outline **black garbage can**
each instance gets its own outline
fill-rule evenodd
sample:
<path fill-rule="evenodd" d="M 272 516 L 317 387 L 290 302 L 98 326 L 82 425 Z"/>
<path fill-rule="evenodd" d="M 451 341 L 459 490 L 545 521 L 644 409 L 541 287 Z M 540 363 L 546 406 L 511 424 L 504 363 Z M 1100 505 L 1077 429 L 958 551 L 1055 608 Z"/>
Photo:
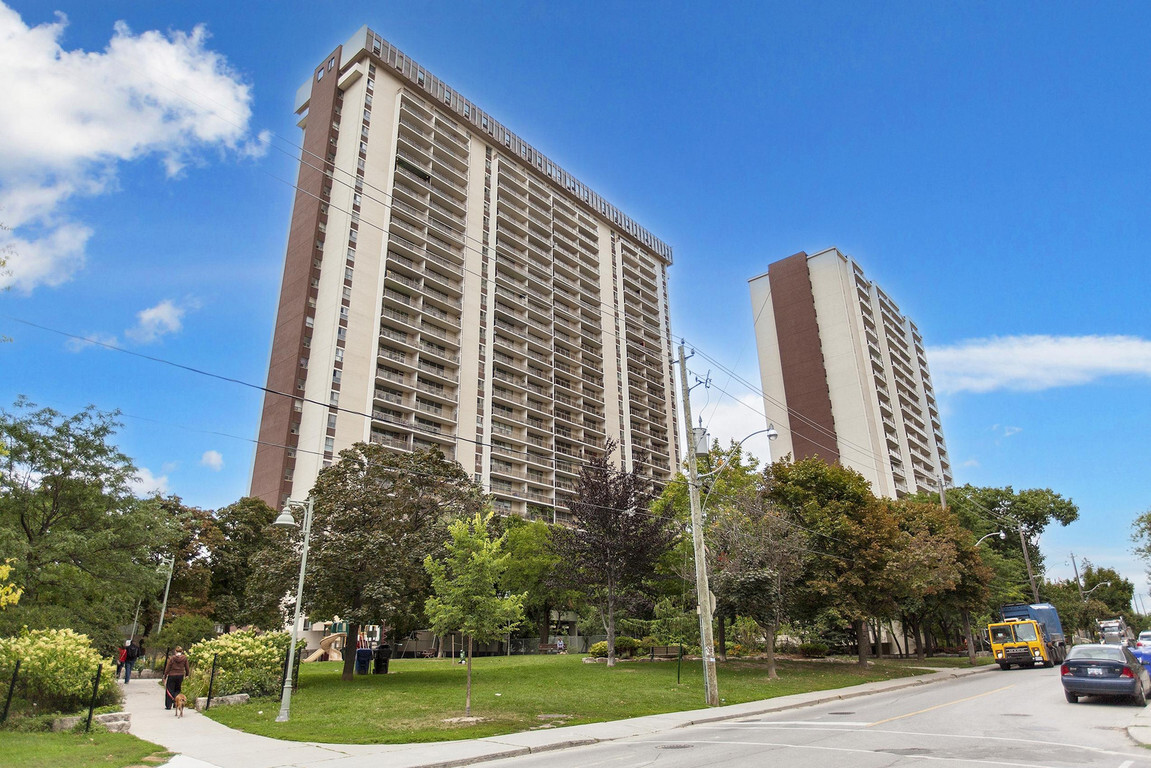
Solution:
<path fill-rule="evenodd" d="M 373 674 L 388 674 L 388 669 L 391 651 L 390 645 L 386 644 L 381 644 L 374 650 L 374 655 Z"/>
<path fill-rule="evenodd" d="M 357 674 L 368 674 L 372 663 L 373 651 L 369 648 L 356 649 L 355 664 L 355 670 Z"/>

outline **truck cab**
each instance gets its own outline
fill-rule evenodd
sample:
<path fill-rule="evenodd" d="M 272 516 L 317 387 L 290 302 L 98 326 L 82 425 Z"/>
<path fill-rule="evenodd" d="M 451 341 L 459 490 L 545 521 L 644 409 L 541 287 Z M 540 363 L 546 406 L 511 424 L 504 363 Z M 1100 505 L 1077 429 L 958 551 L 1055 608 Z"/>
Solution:
<path fill-rule="evenodd" d="M 1009 619 L 1005 621 L 989 624 L 988 631 L 993 657 L 1002 669 L 1007 670 L 1013 665 L 1032 667 L 1038 664 L 1052 668 L 1054 661 L 1048 649 L 1048 643 L 1041 624 L 1031 619 Z"/>

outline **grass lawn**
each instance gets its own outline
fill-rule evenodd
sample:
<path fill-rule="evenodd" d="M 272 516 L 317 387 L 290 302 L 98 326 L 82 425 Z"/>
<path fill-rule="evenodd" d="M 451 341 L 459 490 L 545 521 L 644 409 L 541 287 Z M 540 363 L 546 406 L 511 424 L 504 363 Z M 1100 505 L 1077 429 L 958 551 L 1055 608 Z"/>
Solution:
<path fill-rule="evenodd" d="M 971 666 L 966 655 L 961 657 L 927 657 L 922 662 L 914 659 L 885 660 L 885 663 L 894 663 L 902 666 L 921 667 L 954 668 L 965 668 Z M 992 665 L 995 661 L 989 656 L 976 656 L 976 666 Z"/>
<path fill-rule="evenodd" d="M 348 684 L 340 681 L 341 662 L 314 663 L 301 665 L 301 686 L 292 698 L 290 723 L 274 723 L 279 707 L 278 699 L 261 699 L 245 705 L 214 708 L 208 713 L 217 721 L 240 730 L 278 738 L 333 743 L 402 743 L 477 738 L 526 730 L 546 724 L 569 725 L 615 720 L 645 715 L 704 708 L 701 663 L 684 659 L 678 685 L 676 662 L 624 662 L 609 670 L 604 663 L 584 664 L 580 655 L 482 657 L 474 660 L 472 715 L 484 719 L 474 724 L 447 723 L 443 720 L 464 715 L 465 667 L 448 660 L 393 660 L 389 676 L 363 675 Z M 733 704 L 816 690 L 824 690 L 922 673 L 901 664 L 877 663 L 865 670 L 845 661 L 779 661 L 779 680 L 768 681 L 762 661 L 731 660 L 718 666 L 719 691 L 724 703 Z"/>
<path fill-rule="evenodd" d="M 104 732 L 76 733 L 24 732 L 5 731 L 0 733 L 0 768 L 58 768 L 63 765 L 72 768 L 123 768 L 141 765 L 160 765 L 172 756 L 161 747 L 127 734 Z"/>

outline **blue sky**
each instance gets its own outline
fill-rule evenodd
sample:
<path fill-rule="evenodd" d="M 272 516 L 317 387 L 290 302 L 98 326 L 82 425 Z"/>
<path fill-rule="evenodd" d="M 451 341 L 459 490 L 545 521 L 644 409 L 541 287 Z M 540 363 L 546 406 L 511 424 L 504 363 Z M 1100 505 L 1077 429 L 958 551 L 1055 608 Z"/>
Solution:
<path fill-rule="evenodd" d="M 834 246 L 853 256 L 921 328 L 942 402 L 944 427 L 958 483 L 1052 488 L 1081 504 L 1081 522 L 1043 536 L 1052 575 L 1070 575 L 1068 552 L 1120 570 L 1145 588 L 1144 567 L 1129 555 L 1128 525 L 1151 505 L 1149 267 L 1151 147 L 1147 130 L 1151 88 L 1145 51 L 1151 12 L 1144 4 L 1010 3 L 610 3 L 588 2 L 277 3 L 274 14 L 238 4 L 55 1 L 0 4 L 0 222 L 9 226 L 11 290 L 0 295 L 0 364 L 0 405 L 21 395 L 70 413 L 88 404 L 124 411 L 120 445 L 141 467 L 141 487 L 158 488 L 204 508 L 225 505 L 247 492 L 261 397 L 254 390 L 68 339 L 18 319 L 261 385 L 265 378 L 298 153 L 292 97 L 315 63 L 365 22 L 675 247 L 671 287 L 673 333 L 758 385 L 747 281 L 779 257 Z M 693 391 L 693 405 L 717 436 L 738 438 L 759 427 L 760 398 L 699 355 L 691 367 L 715 386 Z"/>

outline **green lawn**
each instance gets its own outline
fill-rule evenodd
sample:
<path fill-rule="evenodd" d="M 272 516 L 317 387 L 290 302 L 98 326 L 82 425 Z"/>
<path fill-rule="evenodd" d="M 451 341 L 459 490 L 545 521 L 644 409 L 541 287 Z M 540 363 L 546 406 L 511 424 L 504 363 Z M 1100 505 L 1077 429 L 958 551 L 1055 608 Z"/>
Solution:
<path fill-rule="evenodd" d="M 970 667 L 969 659 L 965 656 L 960 657 L 927 657 L 922 662 L 912 659 L 884 660 L 888 662 L 898 664 L 903 666 L 949 668 L 963 668 Z M 992 665 L 995 661 L 989 656 L 976 656 L 976 666 Z"/>
<path fill-rule="evenodd" d="M 63 765 L 72 768 L 123 768 L 140 765 L 160 765 L 172 755 L 157 745 L 126 734 L 102 732 L 77 733 L 23 732 L 5 731 L 0 734 L 0 768 L 58 768 Z"/>
<path fill-rule="evenodd" d="M 526 730 L 549 723 L 568 725 L 703 708 L 701 662 L 684 660 L 678 685 L 676 662 L 624 662 L 609 670 L 604 663 L 585 664 L 579 655 L 482 657 L 474 661 L 472 715 L 484 720 L 474 724 L 445 723 L 444 719 L 463 716 L 465 668 L 449 660 L 393 660 L 389 676 L 361 675 L 348 684 L 340 681 L 341 662 L 302 664 L 300 689 L 293 695 L 290 723 L 274 723 L 279 707 L 278 699 L 261 699 L 245 705 L 210 709 L 210 716 L 228 726 L 253 733 L 286 739 L 338 743 L 401 743 L 476 738 Z M 768 681 L 762 661 L 732 660 L 719 665 L 719 690 L 724 703 L 733 704 L 816 690 L 824 690 L 922 673 L 899 664 L 879 663 L 864 670 L 844 661 L 780 661 L 778 680 Z M 540 715 L 559 715 L 563 718 L 544 718 Z"/>

